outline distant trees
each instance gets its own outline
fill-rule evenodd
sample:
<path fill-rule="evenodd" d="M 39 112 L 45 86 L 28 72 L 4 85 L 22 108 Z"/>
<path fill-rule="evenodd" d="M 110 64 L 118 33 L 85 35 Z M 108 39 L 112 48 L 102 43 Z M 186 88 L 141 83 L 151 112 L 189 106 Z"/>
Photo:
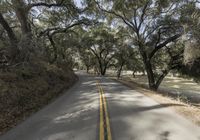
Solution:
<path fill-rule="evenodd" d="M 112 63 L 111 62 L 115 55 L 115 51 L 116 41 L 114 34 L 110 29 L 102 25 L 99 25 L 98 28 L 94 28 L 90 30 L 86 33 L 82 39 L 81 44 L 82 47 L 85 47 L 85 49 L 90 51 L 95 57 L 97 63 L 98 69 L 101 75 L 105 75 L 106 73 L 107 68 L 109 68 L 110 67 Z"/>
<path fill-rule="evenodd" d="M 122 71 L 125 65 L 129 63 L 127 62 L 133 57 L 135 57 L 134 48 L 136 46 L 132 46 L 132 42 L 128 33 L 125 29 L 126 28 L 119 28 L 119 29 L 116 34 L 117 35 L 115 35 L 117 39 L 116 41 L 116 45 L 115 60 L 116 60 L 115 65 L 114 63 L 116 70 L 117 68 L 117 78 L 120 78 L 121 74 Z"/>
<path fill-rule="evenodd" d="M 140 56 L 138 50 L 135 49 L 137 48 L 135 48 L 133 56 L 128 59 L 125 66 L 127 70 L 131 70 L 132 72 L 132 76 L 134 77 L 136 76 L 136 72 L 139 72 L 143 74 L 143 75 L 145 74 L 145 70 L 144 65 Z"/>
<path fill-rule="evenodd" d="M 134 50 L 131 46 L 121 45 L 119 46 L 118 47 L 118 51 L 116 53 L 115 58 L 117 61 L 115 65 L 115 66 L 117 69 L 117 78 L 120 78 L 122 70 L 123 70 L 123 68 L 131 58 L 132 57 L 134 57 Z M 134 63 L 133 65 L 135 65 Z"/>
<path fill-rule="evenodd" d="M 96 62 L 97 62 L 95 57 L 90 50 L 82 48 L 79 48 L 79 50 L 80 58 L 83 64 L 85 65 L 87 73 L 89 73 L 90 69 L 94 68 L 96 66 Z"/>

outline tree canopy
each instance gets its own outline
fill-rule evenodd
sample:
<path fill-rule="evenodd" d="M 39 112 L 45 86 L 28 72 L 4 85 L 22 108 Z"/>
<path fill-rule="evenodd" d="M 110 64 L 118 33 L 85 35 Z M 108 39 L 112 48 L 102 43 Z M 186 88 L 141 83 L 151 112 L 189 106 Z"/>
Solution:
<path fill-rule="evenodd" d="M 87 70 L 94 69 L 98 71 L 101 75 L 105 75 L 107 69 L 112 68 L 117 69 L 119 78 L 123 68 L 130 69 L 135 73 L 137 71 L 146 71 L 148 79 L 149 86 L 152 90 L 156 90 L 167 74 L 172 70 L 179 70 L 186 74 L 193 75 L 199 75 L 199 36 L 200 32 L 199 27 L 199 1 L 193 0 L 136 0 L 132 1 L 116 0 L 84 0 L 80 1 L 74 0 L 2 0 L 0 3 L 0 48 L 1 69 L 6 69 L 19 63 L 28 63 L 36 58 L 42 59 L 50 63 L 55 63 L 65 62 L 72 67 L 79 61 L 84 64 Z"/>

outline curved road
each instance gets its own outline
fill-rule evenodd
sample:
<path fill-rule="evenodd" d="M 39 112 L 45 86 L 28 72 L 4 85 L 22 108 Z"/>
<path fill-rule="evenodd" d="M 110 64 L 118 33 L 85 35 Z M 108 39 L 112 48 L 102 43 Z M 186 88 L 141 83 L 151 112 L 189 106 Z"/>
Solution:
<path fill-rule="evenodd" d="M 200 140 L 200 128 L 190 122 L 166 107 L 176 104 L 169 104 L 161 105 L 140 93 L 121 84 L 106 78 L 89 76 L 85 74 L 79 74 L 80 79 L 78 83 L 56 100 L 8 132 L 4 135 L 0 137 L 0 140 Z"/>

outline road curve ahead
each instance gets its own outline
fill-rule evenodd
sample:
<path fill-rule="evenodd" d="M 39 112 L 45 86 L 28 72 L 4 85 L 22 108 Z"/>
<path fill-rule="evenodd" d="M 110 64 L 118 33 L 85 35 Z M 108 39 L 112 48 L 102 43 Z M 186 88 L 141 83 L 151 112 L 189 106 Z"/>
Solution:
<path fill-rule="evenodd" d="M 140 93 L 121 84 L 104 77 L 95 77 L 84 74 L 79 74 L 80 79 L 78 83 L 60 97 L 50 104 L 4 135 L 0 137 L 0 140 L 200 140 L 200 128 L 188 121 L 171 110 L 166 107 L 171 106 L 176 106 L 176 104 L 169 104 L 161 105 Z"/>

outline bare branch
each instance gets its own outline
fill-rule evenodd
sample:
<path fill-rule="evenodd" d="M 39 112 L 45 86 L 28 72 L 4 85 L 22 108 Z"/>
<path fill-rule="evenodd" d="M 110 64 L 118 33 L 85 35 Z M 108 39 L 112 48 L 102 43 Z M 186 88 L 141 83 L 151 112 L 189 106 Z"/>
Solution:
<path fill-rule="evenodd" d="M 144 17 L 146 13 L 146 11 L 150 2 L 151 1 L 147 1 L 147 2 L 144 6 L 142 10 L 142 14 L 140 18 L 140 22 L 138 27 L 139 31 L 144 21 Z"/>

